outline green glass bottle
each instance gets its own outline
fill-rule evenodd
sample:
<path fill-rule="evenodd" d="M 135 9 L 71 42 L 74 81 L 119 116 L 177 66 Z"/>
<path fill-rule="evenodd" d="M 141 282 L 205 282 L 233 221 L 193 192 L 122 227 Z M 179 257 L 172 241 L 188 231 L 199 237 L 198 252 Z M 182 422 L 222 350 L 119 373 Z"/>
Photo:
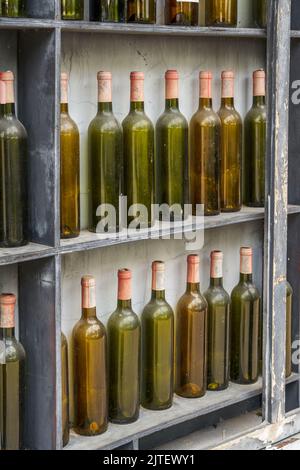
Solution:
<path fill-rule="evenodd" d="M 112 110 L 112 75 L 108 72 L 98 72 L 98 111 L 96 116 L 90 124 L 88 132 L 89 154 L 89 175 L 91 194 L 91 220 L 90 231 L 99 233 L 108 232 L 115 232 L 119 230 L 119 197 L 121 193 L 122 149 L 123 142 L 122 129 L 115 117 Z M 110 217 L 106 217 L 106 207 L 111 206 L 115 209 Z"/>
<path fill-rule="evenodd" d="M 205 10 L 206 26 L 231 27 L 236 27 L 237 25 L 238 7 L 237 0 L 205 0 Z"/>
<path fill-rule="evenodd" d="M 18 450 L 23 448 L 23 429 L 25 378 L 25 352 L 22 346 L 17 340 L 15 336 L 15 316 L 14 314 L 16 301 L 16 297 L 11 294 L 4 294 L 0 296 L 0 450 Z"/>
<path fill-rule="evenodd" d="M 61 373 L 62 381 L 62 419 L 63 441 L 63 448 L 69 443 L 70 434 L 69 425 L 69 377 L 68 372 L 69 374 L 68 361 L 68 345 L 66 337 L 62 332 L 61 337 L 61 367 L 62 375 Z"/>
<path fill-rule="evenodd" d="M 132 23 L 147 23 L 154 24 L 156 21 L 156 0 L 127 0 L 127 22 Z"/>
<path fill-rule="evenodd" d="M 61 16 L 63 20 L 83 20 L 84 16 L 84 0 L 61 0 Z"/>
<path fill-rule="evenodd" d="M 199 255 L 190 255 L 188 258 L 188 269 L 187 288 L 186 292 L 179 301 L 176 310 L 176 342 L 175 346 L 176 354 L 175 370 L 176 394 L 185 398 L 198 398 L 205 395 L 207 387 L 207 305 L 205 298 L 201 295 L 199 280 Z"/>
<path fill-rule="evenodd" d="M 168 25 L 198 26 L 199 22 L 199 1 L 195 0 L 191 1 L 167 0 L 165 2 L 165 24 Z"/>
<path fill-rule="evenodd" d="M 293 294 L 293 290 L 289 282 L 287 282 L 286 287 L 287 291 L 286 296 L 286 378 L 290 377 L 292 374 L 292 310 Z"/>
<path fill-rule="evenodd" d="M 154 129 L 150 120 L 146 115 L 144 111 L 144 74 L 139 72 L 131 72 L 131 107 L 130 112 L 123 122 L 124 140 L 124 189 L 123 194 L 127 196 L 128 214 L 128 223 L 131 227 L 144 228 L 151 227 L 153 218 L 152 211 L 154 184 Z"/>
<path fill-rule="evenodd" d="M 118 305 L 116 310 L 109 319 L 108 328 L 109 364 L 109 418 L 113 423 L 122 424 L 127 424 L 135 421 L 139 418 L 140 400 L 140 360 L 141 330 L 140 321 L 137 315 L 133 312 L 131 304 L 131 280 L 132 276 L 131 271 L 125 269 L 118 272 Z"/>
<path fill-rule="evenodd" d="M 26 0 L 0 0 L 0 16 L 3 17 L 16 17 L 14 18 L 22 17 L 26 17 L 27 15 L 27 9 Z"/>
<path fill-rule="evenodd" d="M 156 203 L 160 205 L 164 205 L 160 214 L 161 219 L 171 221 L 178 220 L 182 220 L 184 212 L 184 205 L 187 201 L 188 195 L 187 191 L 188 187 L 188 124 L 185 118 L 179 111 L 178 88 L 178 84 L 179 76 L 177 71 L 173 70 L 166 71 L 166 106 L 165 111 L 158 120 L 156 127 L 156 158 L 155 173 Z"/>
<path fill-rule="evenodd" d="M 108 422 L 108 406 L 107 359 L 107 338 L 105 329 L 102 323 L 97 319 L 96 307 L 95 279 L 89 276 L 82 277 L 82 316 L 79 322 L 75 326 L 73 332 L 73 355 L 74 397 L 74 410 L 75 414 L 74 427 L 75 432 L 83 436 L 93 436 L 101 434 L 107 430 Z"/>
<path fill-rule="evenodd" d="M 152 410 L 163 410 L 171 407 L 173 402 L 174 356 L 174 314 L 172 309 L 165 299 L 165 266 L 163 262 L 158 261 L 153 263 L 152 268 L 152 298 L 143 311 L 141 320 L 142 332 L 142 396 L 141 403 L 144 408 Z"/>
<path fill-rule="evenodd" d="M 241 258 L 240 281 L 233 291 L 231 297 L 231 352 L 230 359 L 231 367 L 230 372 L 231 380 L 236 383 L 244 385 L 255 383 L 258 379 L 259 375 L 259 366 L 260 350 L 259 345 L 260 323 L 260 295 L 258 290 L 253 283 L 252 266 L 253 253 L 251 248 L 241 248 Z"/>
<path fill-rule="evenodd" d="M 207 373 L 208 377 L 208 390 L 215 391 L 219 391 L 228 388 L 229 382 L 229 352 L 230 330 L 230 297 L 223 287 L 223 253 L 219 251 L 215 251 L 211 253 L 211 275 L 210 286 L 204 295 L 208 304 L 208 369 Z"/>
<path fill-rule="evenodd" d="M 6 90 L 6 103 L 4 106 L 4 118 L 1 119 L 0 128 L 0 247 L 19 247 L 28 244 L 28 231 L 27 208 L 28 204 L 27 195 L 27 133 L 24 127 L 17 118 L 15 113 L 14 92 L 14 77 L 12 72 L 2 72 L 0 75 L 0 80 L 5 82 Z"/>
<path fill-rule="evenodd" d="M 102 22 L 120 23 L 125 21 L 125 0 L 97 0 L 96 13 L 96 19 Z"/>
<path fill-rule="evenodd" d="M 242 121 L 240 116 L 234 106 L 234 73 L 231 71 L 224 71 L 222 74 L 222 98 L 221 107 L 218 113 L 221 123 L 221 148 L 220 152 L 221 164 L 221 212 L 236 212 L 241 210 L 242 204 L 242 181 L 241 183 L 242 176 L 241 172 L 242 166 Z"/>
<path fill-rule="evenodd" d="M 253 75 L 253 106 L 246 116 L 244 127 L 245 140 L 244 149 L 243 180 L 244 192 L 243 197 L 245 205 L 251 207 L 265 207 L 265 175 L 266 153 L 267 112 L 265 94 L 265 72 L 262 70 L 256 70 Z"/>
<path fill-rule="evenodd" d="M 259 28 L 266 28 L 267 24 L 267 0 L 253 0 L 253 9 L 254 25 Z"/>
<path fill-rule="evenodd" d="M 69 114 L 68 101 L 68 75 L 64 72 L 61 76 L 61 118 L 60 141 L 60 152 L 61 164 L 60 168 L 61 174 L 60 188 L 61 192 L 61 209 L 60 213 L 61 239 L 67 239 L 79 237 L 80 232 L 80 140 L 78 128 L 76 124 L 71 118 Z"/>
<path fill-rule="evenodd" d="M 197 205 L 204 205 L 204 216 L 218 215 L 220 212 L 220 120 L 218 116 L 212 109 L 212 76 L 211 72 L 200 72 L 200 95 L 199 108 L 197 112 L 192 118 L 190 125 L 190 158 L 189 163 L 190 185 L 190 202 L 193 208 L 193 215 L 197 215 L 196 213 Z"/>

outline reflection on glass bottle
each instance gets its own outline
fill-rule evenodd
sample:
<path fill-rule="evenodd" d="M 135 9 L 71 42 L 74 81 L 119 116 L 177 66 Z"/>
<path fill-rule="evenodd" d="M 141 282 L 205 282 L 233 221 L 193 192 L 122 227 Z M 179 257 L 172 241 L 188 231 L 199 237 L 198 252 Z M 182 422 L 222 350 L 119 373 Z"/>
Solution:
<path fill-rule="evenodd" d="M 188 1 L 170 0 L 165 0 L 165 24 L 170 25 L 197 26 L 199 23 L 199 0 Z"/>
<path fill-rule="evenodd" d="M 22 17 L 26 17 L 27 15 L 27 7 L 26 0 L 0 0 L 0 17 L 17 17 L 15 18 Z"/>
<path fill-rule="evenodd" d="M 267 24 L 267 0 L 252 0 L 253 2 L 253 11 L 254 23 L 256 27 L 261 28 L 266 28 Z"/>
<path fill-rule="evenodd" d="M 127 22 L 132 23 L 147 23 L 154 24 L 156 21 L 156 0 L 127 0 Z"/>
<path fill-rule="evenodd" d="M 205 8 L 206 26 L 236 27 L 237 25 L 238 7 L 237 0 L 205 0 Z"/>
<path fill-rule="evenodd" d="M 63 20 L 83 20 L 84 16 L 84 0 L 61 0 L 61 16 Z"/>
<path fill-rule="evenodd" d="M 95 15 L 97 21 L 104 22 L 119 23 L 125 21 L 125 8 L 126 4 L 125 0 L 97 0 L 96 10 Z"/>

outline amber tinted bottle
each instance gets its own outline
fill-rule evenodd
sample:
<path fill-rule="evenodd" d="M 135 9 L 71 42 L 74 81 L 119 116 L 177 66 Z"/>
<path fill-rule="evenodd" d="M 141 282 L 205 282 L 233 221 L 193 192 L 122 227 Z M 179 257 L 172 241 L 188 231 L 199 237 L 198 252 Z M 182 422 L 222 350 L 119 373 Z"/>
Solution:
<path fill-rule="evenodd" d="M 17 18 L 26 17 L 27 15 L 27 1 L 25 0 L 0 0 L 0 17 L 6 17 Z"/>
<path fill-rule="evenodd" d="M 166 409 L 172 406 L 173 398 L 173 381 L 174 375 L 173 371 L 174 359 L 174 314 L 172 309 L 165 299 L 165 266 L 163 262 L 158 261 L 153 263 L 152 268 L 152 298 L 143 311 L 141 320 L 142 330 L 142 404 L 145 408 L 153 410 L 161 410 Z"/>
<path fill-rule="evenodd" d="M 290 284 L 287 281 L 286 290 L 287 288 L 286 295 L 286 377 L 290 377 L 292 373 L 292 310 L 293 294 L 293 290 Z"/>
<path fill-rule="evenodd" d="M 165 24 L 170 25 L 196 26 L 199 24 L 199 0 L 187 1 L 169 0 L 165 0 Z"/>
<path fill-rule="evenodd" d="M 137 315 L 133 312 L 131 304 L 131 280 L 132 276 L 131 271 L 125 269 L 119 271 L 118 276 L 119 281 L 118 290 L 118 305 L 116 310 L 109 319 L 108 326 L 109 366 L 109 415 L 110 419 L 113 423 L 126 424 L 136 421 L 139 416 L 140 400 L 140 352 L 141 332 L 140 321 Z"/>
<path fill-rule="evenodd" d="M 140 23 L 149 23 L 154 24 L 156 21 L 156 0 L 127 0 L 127 22 Z"/>
<path fill-rule="evenodd" d="M 61 76 L 61 130 L 60 134 L 61 150 L 61 238 L 65 239 L 78 237 L 80 232 L 80 152 L 79 131 L 77 125 L 71 118 L 69 114 L 68 103 L 68 75 L 64 72 Z"/>
<path fill-rule="evenodd" d="M 220 147 L 221 169 L 221 208 L 222 212 L 235 212 L 240 211 L 242 204 L 242 197 L 241 193 L 242 189 L 241 181 L 242 155 L 242 120 L 234 105 L 234 73 L 231 71 L 224 71 L 222 74 L 222 98 L 221 107 L 218 114 L 221 122 L 221 143 Z"/>
<path fill-rule="evenodd" d="M 223 253 L 219 251 L 215 251 L 211 253 L 211 267 L 210 286 L 204 295 L 208 304 L 208 369 L 207 373 L 208 377 L 208 390 L 217 391 L 226 389 L 229 384 L 229 362 L 230 306 L 230 297 L 223 287 Z"/>
<path fill-rule="evenodd" d="M 200 97 L 199 108 L 197 112 L 192 118 L 190 125 L 190 160 L 189 164 L 190 184 L 190 202 L 193 207 L 193 214 L 196 215 L 196 211 L 197 205 L 204 205 L 204 214 L 207 216 L 220 214 L 220 120 L 218 116 L 212 109 L 212 74 L 209 72 L 200 72 Z"/>
<path fill-rule="evenodd" d="M 246 385 L 254 383 L 258 380 L 260 351 L 259 345 L 260 325 L 260 295 L 258 290 L 253 283 L 252 266 L 253 253 L 251 248 L 241 248 L 240 275 L 240 282 L 234 289 L 231 295 L 231 355 L 230 360 L 231 364 L 230 375 L 233 382 Z"/>
<path fill-rule="evenodd" d="M 108 423 L 107 370 L 107 340 L 105 328 L 96 315 L 95 279 L 91 276 L 87 276 L 82 279 L 82 317 L 73 329 L 73 346 L 74 403 L 75 417 L 74 428 L 77 433 L 84 436 L 91 436 L 98 435 L 106 431 Z"/>
<path fill-rule="evenodd" d="M 176 313 L 176 362 L 175 366 L 176 386 L 176 393 L 185 398 L 198 398 L 205 395 L 207 386 L 207 302 L 200 292 L 199 273 L 199 256 L 191 254 L 188 258 L 188 265 L 187 288 L 186 292 L 178 303 Z"/>
<path fill-rule="evenodd" d="M 237 0 L 205 0 L 205 10 L 206 26 L 212 26 L 235 27 L 237 26 L 237 19 L 238 9 Z"/>
<path fill-rule="evenodd" d="M 69 427 L 69 387 L 68 364 L 68 345 L 67 340 L 64 334 L 62 332 L 61 337 L 61 359 L 62 381 L 62 417 L 63 439 L 63 445 L 64 447 L 68 444 L 70 436 Z"/>

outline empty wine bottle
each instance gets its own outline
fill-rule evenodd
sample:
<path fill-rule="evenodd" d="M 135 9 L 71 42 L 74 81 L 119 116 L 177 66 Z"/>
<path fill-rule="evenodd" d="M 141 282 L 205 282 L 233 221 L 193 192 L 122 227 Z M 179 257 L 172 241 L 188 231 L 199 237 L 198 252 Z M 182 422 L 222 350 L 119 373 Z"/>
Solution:
<path fill-rule="evenodd" d="M 286 286 L 286 378 L 290 377 L 292 373 L 292 310 L 293 294 L 293 290 L 291 285 L 287 281 Z"/>
<path fill-rule="evenodd" d="M 159 217 L 164 220 L 182 220 L 184 212 L 184 205 L 187 201 L 188 193 L 188 180 L 187 176 L 188 170 L 188 124 L 185 118 L 179 111 L 178 88 L 178 82 L 179 76 L 177 71 L 173 70 L 166 71 L 166 106 L 165 111 L 158 120 L 156 127 L 156 163 L 155 167 L 156 173 L 155 181 L 156 193 L 156 203 L 160 205 L 162 209 Z"/>
<path fill-rule="evenodd" d="M 140 72 L 131 72 L 131 105 L 130 112 L 123 122 L 124 140 L 124 195 L 127 196 L 128 212 L 128 223 L 132 227 L 134 223 L 136 228 L 146 228 L 152 225 L 152 217 L 154 166 L 154 129 L 150 120 L 146 115 L 144 111 L 144 74 Z"/>
<path fill-rule="evenodd" d="M 234 105 L 234 73 L 231 71 L 224 71 L 222 74 L 222 98 L 221 107 L 218 113 L 221 123 L 221 144 L 220 148 L 221 168 L 221 212 L 236 212 L 241 210 L 242 202 L 242 197 L 241 193 L 242 189 L 241 180 L 242 176 L 241 172 L 242 164 L 242 120 Z"/>
<path fill-rule="evenodd" d="M 210 286 L 204 295 L 208 304 L 208 367 L 207 371 L 208 381 L 208 390 L 217 391 L 226 389 L 229 384 L 229 367 L 230 313 L 230 298 L 223 286 L 223 253 L 219 251 L 215 251 L 211 253 L 211 275 Z"/>
<path fill-rule="evenodd" d="M 68 345 L 67 340 L 64 334 L 62 332 L 61 337 L 61 367 L 62 375 L 61 373 L 62 383 L 62 421 L 63 443 L 64 448 L 69 442 L 70 435 L 69 424 L 69 378 L 68 371 L 69 373 L 68 362 Z"/>
<path fill-rule="evenodd" d="M 197 216 L 197 205 L 204 205 L 204 215 L 208 216 L 213 215 L 218 215 L 220 212 L 220 120 L 218 116 L 212 109 L 212 76 L 211 72 L 200 72 L 200 92 L 199 109 L 192 118 L 190 125 L 190 199 L 193 209 L 193 214 Z"/>
<path fill-rule="evenodd" d="M 115 232 L 119 230 L 119 197 L 121 192 L 122 150 L 123 141 L 122 136 L 122 129 L 115 117 L 112 110 L 112 76 L 110 72 L 99 72 L 97 77 L 98 79 L 98 111 L 96 116 L 90 124 L 88 133 L 89 153 L 89 176 L 92 202 L 91 205 L 91 220 L 90 231 L 99 233 L 108 232 Z M 108 206 L 114 207 L 114 213 L 110 217 L 106 217 Z"/>
<path fill-rule="evenodd" d="M 109 366 L 109 418 L 113 423 L 126 424 L 136 421 L 139 417 L 140 401 L 140 353 L 141 331 L 140 321 L 137 315 L 133 312 L 131 304 L 131 280 L 132 276 L 131 271 L 125 269 L 118 272 L 118 305 L 116 310 L 109 319 L 108 326 Z"/>
<path fill-rule="evenodd" d="M 176 356 L 175 371 L 176 393 L 180 396 L 186 398 L 198 398 L 205 395 L 207 386 L 207 302 L 200 292 L 199 273 L 199 256 L 195 255 L 189 255 L 188 260 L 187 291 L 178 302 L 176 312 L 176 346 L 175 344 Z"/>
<path fill-rule="evenodd" d="M 148 23 L 152 24 L 156 22 L 156 0 L 127 0 L 127 22 L 142 23 Z"/>
<path fill-rule="evenodd" d="M 3 17 L 23 17 L 27 16 L 27 9 L 26 0 L 0 0 L 0 16 Z"/>
<path fill-rule="evenodd" d="M 61 0 L 61 16 L 63 20 L 83 20 L 84 14 L 84 0 Z"/>
<path fill-rule="evenodd" d="M 101 434 L 106 431 L 108 425 L 107 366 L 107 338 L 105 329 L 103 325 L 98 319 L 96 313 L 96 304 L 95 279 L 90 276 L 84 276 L 82 280 L 82 316 L 79 322 L 75 326 L 73 332 L 73 352 L 74 356 L 73 361 L 74 387 L 74 410 L 75 414 L 74 429 L 78 434 L 85 436 L 93 436 Z"/>
<path fill-rule="evenodd" d="M 237 0 L 205 0 L 205 10 L 206 26 L 237 27 L 237 21 L 238 9 Z"/>
<path fill-rule="evenodd" d="M 256 70 L 253 75 L 253 106 L 246 116 L 244 128 L 245 138 L 244 164 L 243 171 L 244 194 L 243 196 L 245 205 L 251 207 L 265 207 L 265 174 L 266 152 L 267 111 L 265 97 L 265 74 L 264 70 Z"/>
<path fill-rule="evenodd" d="M 253 0 L 253 11 L 254 23 L 256 27 L 261 28 L 266 28 L 267 24 L 267 0 Z"/>
<path fill-rule="evenodd" d="M 15 313 L 16 297 L 12 294 L 4 294 L 0 296 L 0 450 L 18 450 L 23 448 L 23 425 L 25 381 L 25 352 L 22 346 L 17 340 L 15 336 Z"/>
<path fill-rule="evenodd" d="M 96 11 L 96 19 L 102 22 L 109 22 L 116 23 L 125 21 L 125 0 L 97 0 Z"/>
<path fill-rule="evenodd" d="M 170 25 L 197 26 L 199 23 L 199 0 L 193 0 L 189 1 L 183 0 L 184 1 L 174 0 L 165 0 L 165 24 Z"/>
<path fill-rule="evenodd" d="M 173 385 L 174 373 L 173 369 L 174 359 L 174 314 L 172 309 L 165 299 L 165 266 L 163 262 L 157 261 L 152 264 L 152 298 L 143 311 L 141 320 L 142 330 L 142 397 L 141 401 L 144 408 L 154 410 L 163 410 L 172 406 L 173 400 Z"/>
<path fill-rule="evenodd" d="M 61 195 L 61 209 L 60 213 L 61 217 L 60 221 L 61 227 L 61 238 L 65 239 L 78 237 L 80 233 L 80 144 L 79 131 L 77 125 L 71 118 L 69 114 L 68 101 L 68 75 L 64 72 L 61 76 L 61 122 L 60 137 L 61 179 L 60 183 Z"/>
<path fill-rule="evenodd" d="M 17 118 L 15 112 L 14 89 L 14 76 L 12 72 L 2 72 L 0 75 L 0 80 L 5 82 L 6 95 L 4 109 L 4 116 L 1 120 L 0 127 L 0 246 L 5 247 L 18 247 L 28 244 L 28 232 L 27 209 L 28 204 L 27 195 L 27 133 L 24 127 Z"/>
<path fill-rule="evenodd" d="M 253 384 L 258 380 L 259 374 L 259 359 L 260 355 L 259 346 L 260 322 L 260 295 L 258 290 L 253 283 L 252 266 L 253 253 L 251 248 L 241 248 L 240 255 L 240 282 L 233 290 L 231 296 L 231 355 L 230 360 L 231 364 L 230 375 L 233 382 L 240 384 Z"/>

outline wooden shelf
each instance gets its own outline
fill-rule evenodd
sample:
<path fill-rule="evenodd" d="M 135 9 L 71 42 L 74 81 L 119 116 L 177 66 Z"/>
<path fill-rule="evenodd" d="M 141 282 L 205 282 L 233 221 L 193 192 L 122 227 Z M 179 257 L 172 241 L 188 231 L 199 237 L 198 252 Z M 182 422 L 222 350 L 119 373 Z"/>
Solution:
<path fill-rule="evenodd" d="M 19 248 L 0 248 L 0 266 L 5 265 L 28 261 L 36 259 L 39 259 L 54 255 L 55 251 L 54 248 L 47 246 L 35 243 L 31 243 L 27 245 Z"/>
<path fill-rule="evenodd" d="M 21 18 L 0 18 L 0 29 L 5 29 L 22 30 L 31 29 L 29 30 L 38 29 L 49 30 L 53 29 L 58 25 L 54 20 L 46 19 Z"/>

